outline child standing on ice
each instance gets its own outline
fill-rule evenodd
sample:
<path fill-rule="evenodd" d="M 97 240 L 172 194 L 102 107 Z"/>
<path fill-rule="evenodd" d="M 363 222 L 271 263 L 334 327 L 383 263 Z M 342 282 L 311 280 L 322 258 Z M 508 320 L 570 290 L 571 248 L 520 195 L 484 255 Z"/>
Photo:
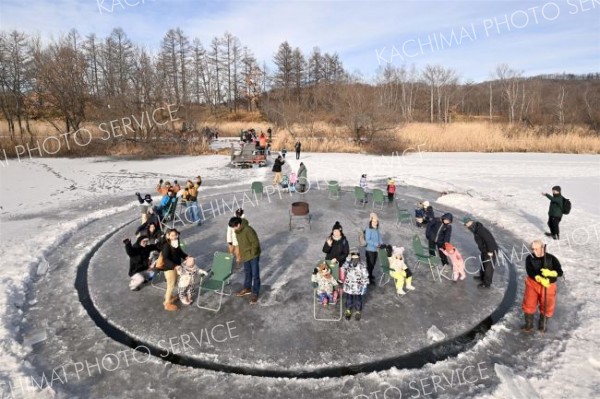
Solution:
<path fill-rule="evenodd" d="M 465 263 L 463 258 L 459 251 L 450 243 L 445 243 L 444 248 L 440 248 L 440 251 L 450 259 L 453 267 L 453 280 L 456 282 L 460 276 L 460 280 L 464 280 L 466 276 L 465 271 Z"/>
<path fill-rule="evenodd" d="M 352 316 L 352 310 L 355 310 L 355 318 L 357 321 L 361 319 L 361 315 L 363 304 L 363 296 L 366 292 L 369 281 L 369 276 L 366 265 L 360 261 L 360 256 L 358 248 L 353 248 L 350 252 L 350 260 L 346 261 L 342 268 L 343 270 L 344 280 L 343 290 L 346 295 L 346 310 L 344 314 L 346 320 L 350 320 Z"/>
<path fill-rule="evenodd" d="M 403 257 L 404 247 L 394 247 L 392 249 L 392 253 L 390 254 L 388 249 L 388 259 L 391 271 L 390 276 L 395 279 L 395 284 L 398 295 L 405 295 L 406 293 L 403 289 L 406 282 L 406 290 L 415 290 L 415 288 L 412 284 L 412 279 L 413 273 L 406 265 Z"/>
<path fill-rule="evenodd" d="M 314 271 L 310 281 L 316 284 L 316 292 L 323 307 L 326 307 L 328 303 L 336 304 L 338 297 L 337 286 L 338 284 L 331 274 L 331 270 L 325 262 L 322 262 Z"/>
<path fill-rule="evenodd" d="M 175 270 L 179 276 L 178 288 L 179 292 L 179 297 L 182 304 L 187 305 L 191 304 L 192 300 L 192 294 L 195 277 L 196 274 L 207 275 L 207 272 L 203 270 L 198 268 L 193 258 L 189 256 L 182 264 L 181 266 L 176 266 Z"/>
<path fill-rule="evenodd" d="M 297 181 L 297 175 L 296 173 L 292 171 L 289 176 L 289 192 L 295 192 L 296 190 L 295 186 Z"/>
<path fill-rule="evenodd" d="M 387 187 L 388 202 L 393 202 L 396 189 L 395 183 L 394 179 L 390 177 L 388 180 Z"/>

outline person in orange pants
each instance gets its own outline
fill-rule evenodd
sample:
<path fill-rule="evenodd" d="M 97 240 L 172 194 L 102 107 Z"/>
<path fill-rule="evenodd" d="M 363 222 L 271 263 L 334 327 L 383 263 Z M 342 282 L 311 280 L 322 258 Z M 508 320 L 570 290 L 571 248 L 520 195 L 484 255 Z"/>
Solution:
<path fill-rule="evenodd" d="M 533 331 L 534 316 L 539 306 L 540 312 L 538 324 L 538 331 L 545 332 L 547 324 L 547 319 L 553 316 L 555 307 L 556 295 L 556 279 L 564 274 L 563 273 L 560 263 L 556 257 L 551 254 L 545 252 L 545 247 L 541 240 L 534 240 L 531 245 L 531 253 L 526 260 L 526 268 L 527 276 L 525 282 L 525 291 L 522 305 L 525 321 L 521 331 L 529 333 Z"/>

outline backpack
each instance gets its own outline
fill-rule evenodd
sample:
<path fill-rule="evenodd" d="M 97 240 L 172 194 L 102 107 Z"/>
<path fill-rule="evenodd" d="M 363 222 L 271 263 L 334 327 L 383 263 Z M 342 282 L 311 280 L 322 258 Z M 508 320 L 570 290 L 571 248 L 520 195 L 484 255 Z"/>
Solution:
<path fill-rule="evenodd" d="M 572 204 L 570 200 L 564 197 L 563 198 L 562 213 L 567 215 L 570 213 L 572 206 Z"/>
<path fill-rule="evenodd" d="M 361 230 L 359 233 L 358 242 L 359 240 L 359 246 L 364 247 L 368 246 L 367 245 L 365 235 L 365 230 Z"/>

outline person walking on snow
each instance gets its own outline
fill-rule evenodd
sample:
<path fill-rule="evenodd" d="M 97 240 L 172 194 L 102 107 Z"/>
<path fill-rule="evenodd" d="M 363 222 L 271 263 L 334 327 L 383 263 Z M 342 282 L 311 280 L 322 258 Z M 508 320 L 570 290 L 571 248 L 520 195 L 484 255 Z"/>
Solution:
<path fill-rule="evenodd" d="M 229 224 L 235 231 L 238 244 L 238 249 L 239 257 L 237 260 L 239 264 L 243 262 L 245 275 L 244 288 L 235 295 L 241 297 L 251 294 L 250 304 L 257 304 L 260 290 L 260 268 L 259 263 L 261 251 L 260 241 L 255 230 L 249 226 L 248 220 L 237 216 L 230 219 Z"/>
<path fill-rule="evenodd" d="M 544 234 L 551 237 L 556 240 L 560 239 L 559 238 L 559 224 L 562 218 L 563 214 L 564 198 L 561 194 L 561 186 L 553 186 L 552 189 L 552 195 L 546 193 L 542 193 L 542 195 L 547 197 L 550 201 L 549 210 L 548 212 L 549 218 L 547 223 L 551 231 Z"/>
<path fill-rule="evenodd" d="M 465 216 L 463 219 L 464 224 L 474 235 L 474 239 L 480 252 L 481 267 L 479 276 L 474 276 L 474 279 L 482 280 L 478 287 L 481 288 L 489 288 L 492 283 L 494 271 L 494 264 L 498 248 L 497 244 L 493 236 L 488 229 L 483 226 L 480 222 L 475 221 L 469 216 Z"/>
<path fill-rule="evenodd" d="M 272 170 L 275 174 L 273 180 L 273 186 L 274 186 L 278 185 L 281 181 L 281 177 L 282 167 L 285 162 L 281 156 L 281 155 L 275 159 L 274 164 Z"/>
<path fill-rule="evenodd" d="M 534 316 L 539 306 L 540 312 L 538 324 L 538 330 L 545 333 L 548 318 L 552 317 L 555 309 L 556 295 L 557 290 L 556 283 L 557 278 L 563 275 L 561 265 L 557 258 L 551 254 L 547 253 L 541 240 L 536 240 L 531 243 L 531 249 L 532 253 L 526 258 L 526 268 L 527 276 L 525 279 L 525 290 L 522 304 L 525 320 L 522 331 L 529 333 L 533 331 Z"/>

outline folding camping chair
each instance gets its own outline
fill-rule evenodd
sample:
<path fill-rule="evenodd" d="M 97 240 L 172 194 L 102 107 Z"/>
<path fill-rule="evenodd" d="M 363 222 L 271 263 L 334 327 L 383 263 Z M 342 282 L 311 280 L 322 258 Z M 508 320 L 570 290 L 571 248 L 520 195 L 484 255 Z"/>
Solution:
<path fill-rule="evenodd" d="M 411 213 L 406 209 L 396 208 L 397 210 L 397 216 L 396 227 L 400 228 L 400 225 L 404 222 L 408 222 L 411 226 L 413 222 Z"/>
<path fill-rule="evenodd" d="M 258 181 L 254 181 L 253 183 L 252 181 L 251 187 L 252 193 L 253 193 L 256 200 L 258 201 L 257 194 L 260 194 L 261 196 L 261 200 L 263 197 L 263 183 Z"/>
<path fill-rule="evenodd" d="M 329 193 L 328 198 L 331 199 L 339 199 L 341 190 L 339 185 L 337 181 L 329 181 L 328 184 L 328 189 Z"/>
<path fill-rule="evenodd" d="M 441 283 L 441 278 L 443 277 L 449 280 L 452 280 L 443 273 L 445 269 L 448 265 L 442 265 L 441 260 L 438 256 L 426 254 L 425 249 L 422 244 L 418 236 L 419 235 L 414 235 L 412 240 L 413 250 L 417 259 L 417 263 L 415 271 L 419 268 L 421 262 L 428 264 L 434 281 L 439 280 Z M 437 271 L 437 277 L 435 276 Z"/>
<path fill-rule="evenodd" d="M 231 292 L 230 279 L 232 275 L 234 261 L 234 258 L 232 254 L 221 252 L 215 252 L 214 255 L 211 268 L 206 276 L 202 276 L 200 281 L 198 295 L 196 304 L 198 308 L 217 312 L 220 310 L 224 296 L 230 296 Z M 219 297 L 219 302 L 218 307 L 214 308 L 206 306 L 201 306 L 200 302 L 202 290 L 209 291 L 214 291 Z M 225 293 L 225 285 L 229 285 L 229 293 Z"/>
<path fill-rule="evenodd" d="M 167 208 L 159 218 L 160 225 L 162 230 L 165 231 L 169 228 L 174 228 L 176 223 L 179 221 L 185 227 L 185 222 L 181 218 L 177 211 L 179 203 L 178 199 L 176 196 L 169 204 Z"/>
<path fill-rule="evenodd" d="M 361 206 L 362 204 L 363 208 L 366 202 L 366 193 L 363 188 L 359 186 L 355 186 L 354 189 L 355 203 L 356 205 L 357 201 L 361 201 Z"/>
<path fill-rule="evenodd" d="M 382 210 L 386 201 L 386 199 L 382 190 L 378 189 L 373 189 L 372 194 L 372 201 L 373 199 L 372 207 L 374 210 L 376 203 L 381 203 L 381 207 L 380 209 Z"/>
<path fill-rule="evenodd" d="M 339 305 L 339 315 L 337 315 L 337 311 L 335 312 L 336 316 L 332 318 L 321 318 L 317 317 L 317 308 L 320 308 L 320 305 L 317 300 L 317 290 L 316 286 L 313 290 L 313 316 L 316 321 L 338 321 L 342 320 L 343 310 L 343 299 L 342 284 L 338 284 L 336 289 L 338 293 L 337 301 L 335 306 L 338 307 Z M 333 263 L 330 261 L 325 261 L 330 268 L 332 277 L 338 282 L 340 278 L 340 266 L 337 262 Z M 322 262 L 323 261 L 318 261 L 317 266 Z"/>
<path fill-rule="evenodd" d="M 384 248 L 379 248 L 377 252 L 378 252 L 377 260 L 381 269 L 381 273 L 382 273 L 380 278 L 379 285 L 381 287 L 385 286 L 391 279 L 391 270 L 387 253 L 387 250 Z M 384 280 L 385 278 L 385 282 L 383 282 Z"/>

